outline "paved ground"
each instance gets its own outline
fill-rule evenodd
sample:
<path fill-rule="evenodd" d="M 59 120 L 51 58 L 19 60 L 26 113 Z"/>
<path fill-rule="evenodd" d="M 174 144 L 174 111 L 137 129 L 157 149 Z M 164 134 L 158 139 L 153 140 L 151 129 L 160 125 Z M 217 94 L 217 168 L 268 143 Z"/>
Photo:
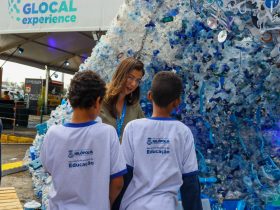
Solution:
<path fill-rule="evenodd" d="M 31 200 L 36 200 L 36 197 L 35 197 L 33 192 L 31 175 L 30 175 L 29 171 L 26 171 L 22 172 L 9 175 L 2 177 L 1 183 L 1 187 L 15 187 L 16 191 L 21 202 L 23 204 Z M 2 145 L 2 163 L 10 163 L 12 162 L 21 161 L 30 145 Z"/>
<path fill-rule="evenodd" d="M 32 181 L 31 176 L 28 170 L 26 171 L 17 173 L 9 175 L 2 177 L 1 183 L 1 187 L 15 187 L 17 194 L 23 206 L 27 202 L 32 200 L 36 200 L 38 201 L 34 194 L 32 186 Z M 25 155 L 27 151 L 31 145 L 17 144 L 2 144 L 2 164 L 16 162 L 22 160 Z M 3 130 L 3 134 L 11 134 L 19 136 L 26 137 L 35 138 L 36 132 L 35 126 L 40 123 L 40 116 L 36 116 L 30 115 L 27 128 L 19 127 L 15 127 L 15 129 Z M 50 116 L 43 116 L 43 120 L 46 121 Z"/>

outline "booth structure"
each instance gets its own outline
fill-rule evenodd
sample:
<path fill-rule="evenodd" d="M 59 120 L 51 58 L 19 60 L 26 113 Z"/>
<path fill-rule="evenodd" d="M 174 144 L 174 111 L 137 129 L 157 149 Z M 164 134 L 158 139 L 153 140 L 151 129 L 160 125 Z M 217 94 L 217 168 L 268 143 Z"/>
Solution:
<path fill-rule="evenodd" d="M 1 100 L 0 98 L 0 117 L 2 120 L 4 130 L 5 129 L 14 129 L 16 125 L 17 126 L 27 127 L 28 125 L 29 108 L 28 110 L 26 106 L 26 105 L 23 101 L 5 100 Z"/>
<path fill-rule="evenodd" d="M 81 2 L 76 0 L 58 1 L 58 3 L 62 2 L 64 10 L 59 10 L 59 4 L 52 4 L 46 5 L 46 2 L 40 1 L 14 1 L 8 0 L 0 2 L 1 13 L 0 28 L 0 59 L 19 63 L 45 70 L 45 66 L 52 70 L 69 74 L 73 74 L 79 69 L 79 65 L 85 61 L 85 59 L 91 55 L 92 50 L 100 38 L 108 29 L 111 22 L 123 0 L 117 0 L 113 1 L 105 0 L 89 0 Z M 41 20 L 49 17 L 51 13 L 53 18 L 63 17 L 64 22 L 46 22 Z M 75 16 L 75 22 L 65 20 L 69 17 Z M 36 21 L 37 17 L 39 22 L 30 24 L 27 22 L 31 19 Z M 47 11 L 39 11 L 41 7 L 47 8 Z M 33 16 L 34 12 L 38 14 L 38 17 Z M 0 65 L 5 70 L 4 63 Z"/>

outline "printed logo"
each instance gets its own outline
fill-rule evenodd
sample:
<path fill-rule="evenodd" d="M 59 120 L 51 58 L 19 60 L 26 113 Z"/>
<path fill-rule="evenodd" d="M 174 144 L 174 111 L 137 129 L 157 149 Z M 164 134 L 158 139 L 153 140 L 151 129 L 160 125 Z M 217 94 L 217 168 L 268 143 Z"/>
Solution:
<path fill-rule="evenodd" d="M 147 145 L 158 144 L 169 144 L 169 140 L 165 138 L 161 139 L 163 138 L 148 138 L 147 141 Z"/>
<path fill-rule="evenodd" d="M 147 143 L 149 145 L 153 144 L 152 143 L 152 139 L 150 138 L 148 138 Z"/>
<path fill-rule="evenodd" d="M 19 22 L 20 22 L 21 19 L 20 16 L 19 4 L 21 3 L 21 0 L 8 0 L 8 5 L 9 15 L 10 15 L 12 19 L 14 19 Z"/>
<path fill-rule="evenodd" d="M 94 165 L 94 157 L 93 150 L 91 149 L 81 149 L 79 150 L 69 150 L 68 153 L 68 167 L 71 168 L 89 167 L 95 166 Z"/>
<path fill-rule="evenodd" d="M 170 152 L 170 146 L 169 148 L 170 140 L 167 138 L 153 138 L 149 137 L 148 139 L 147 137 L 147 143 L 146 154 L 150 155 L 153 154 L 163 154 L 161 155 L 169 154 Z"/>
<path fill-rule="evenodd" d="M 76 7 L 75 2 L 76 0 L 59 0 L 47 1 L 31 0 L 33 1 L 27 0 L 8 0 L 8 11 L 11 18 L 22 24 L 26 25 L 30 25 L 34 26 L 38 24 L 55 24 L 68 23 L 70 24 L 78 21 L 76 15 L 78 9 Z"/>
<path fill-rule="evenodd" d="M 69 158 L 73 158 L 75 156 L 73 152 L 73 150 L 69 150 L 68 158 L 69 156 Z"/>
<path fill-rule="evenodd" d="M 69 150 L 68 153 L 68 157 L 70 158 L 74 158 L 76 156 L 80 156 L 78 157 L 83 156 L 93 155 L 93 151 L 91 150 Z"/>

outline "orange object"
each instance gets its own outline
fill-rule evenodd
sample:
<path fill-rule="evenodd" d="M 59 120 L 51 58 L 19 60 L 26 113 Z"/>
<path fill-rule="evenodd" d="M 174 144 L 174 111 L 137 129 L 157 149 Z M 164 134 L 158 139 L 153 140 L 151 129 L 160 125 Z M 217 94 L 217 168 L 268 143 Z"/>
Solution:
<path fill-rule="evenodd" d="M 267 43 L 272 41 L 272 37 L 273 39 L 271 32 L 265 32 L 261 38 L 262 41 Z"/>
<path fill-rule="evenodd" d="M 4 95 L 3 99 L 6 100 L 10 100 L 10 99 L 9 95 Z"/>

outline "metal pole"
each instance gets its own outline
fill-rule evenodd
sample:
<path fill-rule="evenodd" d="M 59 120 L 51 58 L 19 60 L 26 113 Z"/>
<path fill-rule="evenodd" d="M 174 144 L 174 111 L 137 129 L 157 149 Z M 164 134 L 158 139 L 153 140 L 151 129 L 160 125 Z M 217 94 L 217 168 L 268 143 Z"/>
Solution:
<path fill-rule="evenodd" d="M 2 96 L 2 79 L 3 71 L 3 67 L 1 67 L 0 70 L 0 99 Z"/>
<path fill-rule="evenodd" d="M 16 119 L 16 110 L 17 106 L 15 101 L 14 108 L 14 113 L 13 126 L 13 136 L 15 133 Z"/>
<path fill-rule="evenodd" d="M 1 185 L 2 171 L 2 145 L 1 136 L 3 128 L 2 120 L 0 118 L 0 185 Z"/>
<path fill-rule="evenodd" d="M 45 65 L 46 74 L 46 78 L 45 91 L 45 98 L 44 102 L 45 110 L 45 114 L 47 114 L 48 108 L 47 110 L 48 106 L 48 94 L 49 84 L 50 70 L 49 70 L 47 65 Z"/>
<path fill-rule="evenodd" d="M 64 73 L 62 73 L 61 77 L 61 81 L 63 84 L 63 89 L 64 87 Z"/>

